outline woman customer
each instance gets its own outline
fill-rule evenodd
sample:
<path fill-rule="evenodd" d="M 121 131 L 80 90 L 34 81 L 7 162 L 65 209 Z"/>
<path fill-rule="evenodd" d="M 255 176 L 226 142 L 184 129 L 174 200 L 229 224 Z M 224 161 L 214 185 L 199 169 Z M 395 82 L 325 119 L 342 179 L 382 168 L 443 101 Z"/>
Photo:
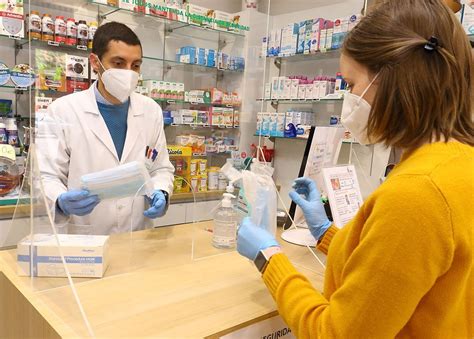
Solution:
<path fill-rule="evenodd" d="M 272 235 L 245 219 L 238 232 L 238 251 L 244 256 L 255 261 L 263 275 L 263 279 L 278 306 L 279 312 L 298 338 L 389 338 L 393 337 L 434 338 L 470 338 L 474 336 L 474 281 L 473 277 L 474 179 L 473 69 L 469 42 L 458 20 L 442 0 L 387 0 L 369 13 L 346 38 L 341 57 L 341 70 L 350 87 L 350 93 L 344 99 L 342 121 L 361 143 L 380 143 L 404 149 L 404 156 L 383 184 L 369 197 L 351 222 L 340 231 L 327 220 L 315 183 L 307 179 L 298 179 L 291 196 L 303 210 L 310 229 L 319 242 L 318 248 L 328 254 L 323 295 L 314 289 L 306 278 L 295 269 Z"/>

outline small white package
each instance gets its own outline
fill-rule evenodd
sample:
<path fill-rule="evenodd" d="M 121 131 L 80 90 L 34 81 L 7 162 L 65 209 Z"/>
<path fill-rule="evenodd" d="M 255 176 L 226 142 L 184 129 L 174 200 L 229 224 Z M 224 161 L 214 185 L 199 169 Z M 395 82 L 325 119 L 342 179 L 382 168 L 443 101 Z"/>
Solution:
<path fill-rule="evenodd" d="M 109 236 L 96 235 L 58 234 L 59 243 L 71 277 L 102 278 L 108 266 L 108 242 Z M 17 252 L 18 274 L 22 276 L 49 277 L 66 277 L 65 269 L 60 254 L 56 237 L 52 234 L 36 234 L 31 239 L 29 235 L 18 243 Z"/>

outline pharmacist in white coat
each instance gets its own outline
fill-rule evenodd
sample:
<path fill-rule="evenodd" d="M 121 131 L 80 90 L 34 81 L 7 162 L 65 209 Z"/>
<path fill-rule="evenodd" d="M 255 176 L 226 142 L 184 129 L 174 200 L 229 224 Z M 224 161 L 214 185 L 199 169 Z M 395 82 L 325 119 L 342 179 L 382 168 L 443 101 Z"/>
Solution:
<path fill-rule="evenodd" d="M 66 225 L 69 233 L 102 234 L 120 233 L 143 229 L 152 225 L 151 220 L 162 216 L 166 213 L 173 187 L 174 169 L 169 160 L 163 125 L 162 108 L 151 99 L 133 92 L 137 85 L 142 59 L 142 49 L 140 41 L 133 31 L 123 24 L 112 22 L 99 27 L 94 38 L 94 45 L 90 58 L 91 66 L 99 78 L 88 90 L 63 97 L 52 103 L 46 116 L 38 122 L 37 149 L 39 168 L 45 193 L 56 225 Z M 150 197 L 137 197 L 134 202 L 132 197 L 100 201 L 98 197 L 81 189 L 80 178 L 86 174 L 112 168 L 133 161 L 145 162 L 153 182 L 154 194 Z M 150 156 L 146 157 L 147 149 Z"/>

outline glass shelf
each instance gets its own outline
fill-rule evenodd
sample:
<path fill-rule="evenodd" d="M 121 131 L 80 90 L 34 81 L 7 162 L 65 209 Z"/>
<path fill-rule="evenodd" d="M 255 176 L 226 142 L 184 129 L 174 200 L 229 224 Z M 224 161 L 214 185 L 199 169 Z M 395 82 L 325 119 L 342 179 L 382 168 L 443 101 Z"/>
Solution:
<path fill-rule="evenodd" d="M 218 69 L 217 67 L 213 67 L 196 64 L 183 63 L 178 61 L 159 58 L 147 56 L 143 56 L 143 60 L 148 60 L 162 62 L 164 66 L 170 69 L 180 69 L 184 71 L 189 71 L 193 72 L 198 71 L 202 72 L 209 73 L 209 70 L 213 70 L 219 72 L 242 74 L 245 72 L 243 71 L 232 70 L 222 69 Z"/>
<path fill-rule="evenodd" d="M 344 98 L 321 98 L 323 99 L 305 100 L 294 100 L 280 99 L 282 100 L 276 99 L 257 99 L 257 101 L 272 102 L 272 103 L 281 104 L 316 104 L 323 103 L 338 102 L 342 102 Z"/>
<path fill-rule="evenodd" d="M 334 50 L 329 50 L 325 52 L 319 52 L 311 54 L 298 54 L 291 56 L 267 57 L 267 60 L 272 60 L 275 62 L 287 63 L 300 62 L 315 61 L 319 60 L 334 59 L 341 57 L 341 49 L 336 49 Z"/>
<path fill-rule="evenodd" d="M 241 105 L 229 105 L 210 103 L 202 103 L 190 102 L 181 100 L 171 99 L 159 99 L 153 98 L 154 101 L 160 103 L 166 103 L 170 105 L 177 104 L 184 104 L 194 106 L 215 107 L 220 107 L 237 109 L 241 107 Z"/>
<path fill-rule="evenodd" d="M 73 46 L 62 44 L 57 43 L 50 41 L 48 42 L 40 40 L 34 39 L 31 40 L 27 38 L 15 38 L 8 36 L 0 35 L 1 40 L 9 40 L 13 42 L 17 45 L 20 50 L 26 45 L 30 45 L 33 47 L 38 47 L 43 48 L 48 47 L 62 49 L 70 51 L 73 50 L 77 52 L 87 52 L 91 51 L 87 48 L 82 48 L 77 46 Z"/>
<path fill-rule="evenodd" d="M 136 16 L 141 16 L 166 25 L 167 31 L 172 34 L 175 31 L 183 30 L 187 30 L 181 34 L 190 36 L 189 30 L 195 32 L 197 38 L 203 38 L 203 35 L 197 32 L 209 32 L 218 37 L 221 35 L 238 38 L 245 37 L 245 33 L 240 33 L 229 31 L 225 31 L 189 24 L 191 23 L 166 18 L 155 15 L 132 11 L 124 8 L 120 8 L 106 4 L 98 3 L 93 0 L 87 0 L 87 4 L 98 6 L 99 8 L 104 10 L 101 16 L 106 17 L 116 13 L 124 13 Z"/>
<path fill-rule="evenodd" d="M 290 138 L 290 137 L 272 136 L 266 135 L 262 135 L 254 134 L 255 137 L 261 137 L 271 139 L 277 139 L 288 140 L 292 140 L 307 141 L 308 139 L 309 138 L 298 137 Z"/>
<path fill-rule="evenodd" d="M 207 125 L 195 124 L 177 124 L 171 123 L 173 124 L 165 124 L 165 126 L 174 127 L 188 127 L 194 129 L 207 129 L 211 130 L 216 129 L 231 130 L 238 129 L 241 127 L 239 126 L 226 126 L 222 125 L 216 126 Z"/>

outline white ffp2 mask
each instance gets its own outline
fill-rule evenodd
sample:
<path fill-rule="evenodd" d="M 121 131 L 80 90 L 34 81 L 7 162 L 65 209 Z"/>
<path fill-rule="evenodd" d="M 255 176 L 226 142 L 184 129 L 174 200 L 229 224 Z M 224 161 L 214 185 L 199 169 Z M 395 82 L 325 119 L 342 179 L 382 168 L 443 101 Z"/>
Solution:
<path fill-rule="evenodd" d="M 351 93 L 346 93 L 344 96 L 341 118 L 341 122 L 345 128 L 346 128 L 350 131 L 352 136 L 362 145 L 367 145 L 371 143 L 367 131 L 368 122 L 371 110 L 371 105 L 363 98 L 379 75 L 377 74 L 365 90 L 360 97 Z"/>
<path fill-rule="evenodd" d="M 135 90 L 138 84 L 139 76 L 137 72 L 130 70 L 110 68 L 111 69 L 105 69 L 105 68 L 98 58 L 97 59 L 104 71 L 100 76 L 106 90 L 114 97 L 122 103 L 126 101 Z"/>

